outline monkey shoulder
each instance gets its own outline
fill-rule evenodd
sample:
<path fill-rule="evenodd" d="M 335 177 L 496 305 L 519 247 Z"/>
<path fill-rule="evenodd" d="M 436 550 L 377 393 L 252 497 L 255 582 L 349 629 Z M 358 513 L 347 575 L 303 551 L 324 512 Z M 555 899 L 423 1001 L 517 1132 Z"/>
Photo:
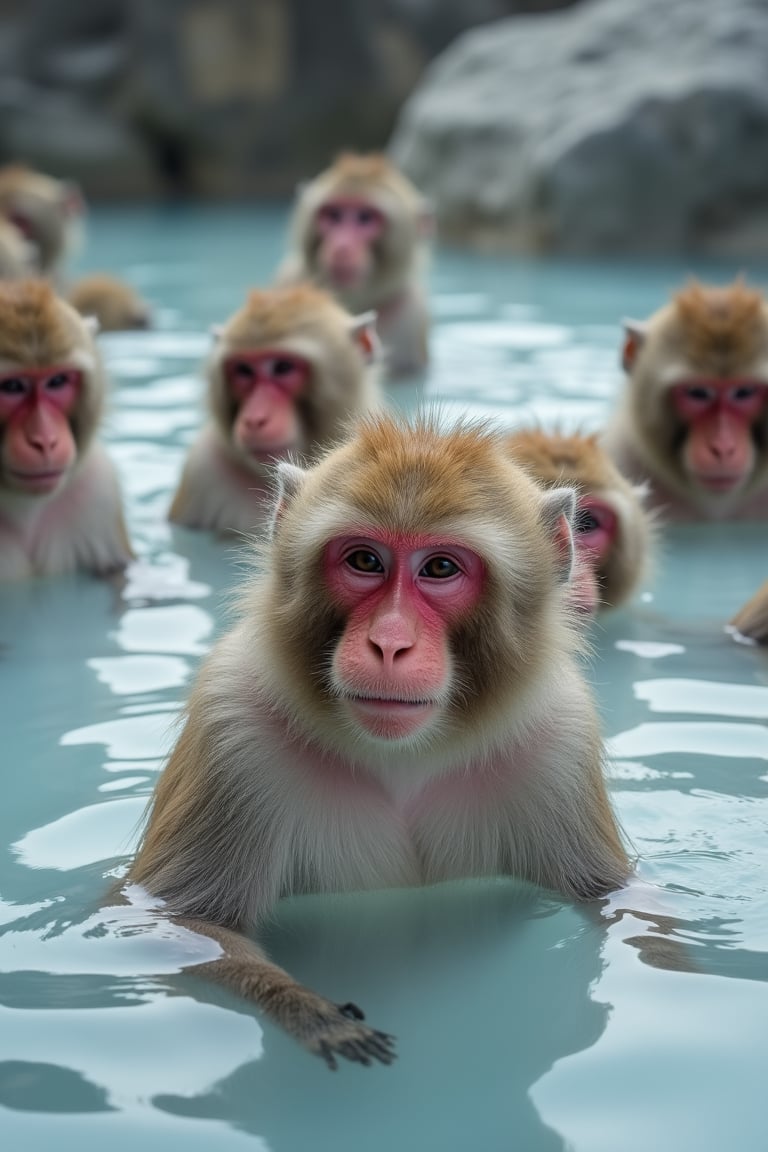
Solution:
<path fill-rule="evenodd" d="M 429 357 L 428 346 L 429 316 L 425 292 L 421 284 L 414 280 L 406 285 L 403 291 L 391 302 L 380 307 L 377 318 L 377 329 L 381 339 L 387 373 L 392 377 L 402 376 L 423 371 L 427 366 Z"/>
<path fill-rule="evenodd" d="M 268 516 L 270 505 L 268 484 L 255 473 L 250 473 L 233 461 L 221 444 L 220 437 L 210 423 L 201 432 L 191 447 L 183 466 L 182 474 L 169 511 L 169 518 L 172 522 L 188 528 L 226 533 L 248 533 L 262 528 Z"/>

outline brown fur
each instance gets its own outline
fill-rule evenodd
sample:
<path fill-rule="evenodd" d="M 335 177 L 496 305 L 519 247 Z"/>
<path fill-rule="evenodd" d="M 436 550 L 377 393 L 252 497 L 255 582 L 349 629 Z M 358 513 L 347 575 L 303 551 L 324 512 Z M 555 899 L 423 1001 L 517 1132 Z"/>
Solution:
<path fill-rule="evenodd" d="M 108 274 L 98 273 L 78 279 L 68 293 L 69 302 L 81 315 L 93 317 L 98 321 L 100 331 L 116 331 L 148 328 L 150 321 L 150 309 L 131 286 Z"/>
<path fill-rule="evenodd" d="M 564 607 L 558 535 L 572 492 L 545 492 L 507 457 L 500 435 L 476 426 L 443 431 L 434 423 L 380 415 L 364 421 L 354 438 L 327 454 L 309 471 L 281 463 L 274 539 L 263 543 L 262 568 L 247 582 L 240 600 L 240 620 L 213 649 L 194 686 L 180 736 L 157 786 L 143 838 L 127 877 L 164 901 L 165 914 L 221 943 L 223 956 L 195 968 L 256 1002 L 304 1045 L 333 1064 L 334 1054 L 365 1062 L 392 1059 L 390 1039 L 364 1026 L 352 1005 L 341 1009 L 297 984 L 239 933 L 258 928 L 281 895 L 429 883 L 461 876 L 512 873 L 578 898 L 590 898 L 624 882 L 630 867 L 603 780 L 601 739 L 594 705 L 575 660 L 581 643 Z M 439 715 L 427 730 L 404 742 L 375 741 L 353 723 L 333 672 L 333 658 L 346 625 L 343 612 L 329 597 L 322 566 L 325 546 L 340 536 L 384 529 L 402 538 L 429 532 L 474 550 L 486 572 L 480 601 L 445 633 L 449 657 Z"/>
<path fill-rule="evenodd" d="M 721 496 L 696 488 L 686 470 L 684 456 L 686 429 L 670 407 L 669 391 L 678 382 L 705 377 L 724 379 L 737 378 L 768 382 L 768 305 L 762 293 L 738 281 L 724 287 L 692 283 L 636 330 L 636 350 L 628 365 L 628 383 L 607 429 L 603 443 L 621 471 L 634 480 L 651 482 L 650 503 L 674 518 L 768 518 L 768 409 L 752 426 L 755 451 L 755 466 L 738 491 Z"/>
<path fill-rule="evenodd" d="M 581 495 L 594 495 L 605 501 L 618 516 L 618 532 L 613 547 L 597 569 L 601 603 L 605 607 L 615 607 L 629 599 L 647 570 L 651 541 L 651 524 L 637 492 L 615 467 L 599 441 L 598 435 L 569 434 L 533 428 L 514 432 L 507 438 L 507 445 L 516 461 L 526 467 L 534 478 L 548 486 L 574 485 Z"/>

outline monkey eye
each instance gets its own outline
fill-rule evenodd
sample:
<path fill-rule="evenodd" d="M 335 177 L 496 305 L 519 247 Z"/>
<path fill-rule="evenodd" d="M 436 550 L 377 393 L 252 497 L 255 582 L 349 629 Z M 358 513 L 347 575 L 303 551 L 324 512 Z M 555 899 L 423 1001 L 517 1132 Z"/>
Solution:
<path fill-rule="evenodd" d="M 271 375 L 275 377 L 284 377 L 292 374 L 296 369 L 295 362 L 287 358 L 277 358 L 272 362 L 271 371 Z"/>
<path fill-rule="evenodd" d="M 344 558 L 344 562 L 355 571 L 367 574 L 377 574 L 384 573 L 384 567 L 379 557 L 372 551 L 365 549 L 358 549 L 351 552 Z"/>
<path fill-rule="evenodd" d="M 732 400 L 739 402 L 753 398 L 758 392 L 757 386 L 753 385 L 740 385 L 732 388 L 730 395 Z"/>
<path fill-rule="evenodd" d="M 238 361 L 233 364 L 232 369 L 233 375 L 248 380 L 253 379 L 254 375 L 254 370 L 251 364 L 246 361 Z"/>
<path fill-rule="evenodd" d="M 71 376 L 67 373 L 58 373 L 46 379 L 45 386 L 47 390 L 58 390 L 64 388 L 71 382 Z"/>
<path fill-rule="evenodd" d="M 583 534 L 594 532 L 602 527 L 601 519 L 589 508 L 578 508 L 574 520 L 573 528 L 576 533 Z"/>
<path fill-rule="evenodd" d="M 320 210 L 318 215 L 321 220 L 327 223 L 337 224 L 341 222 L 343 217 L 342 211 L 338 206 L 332 205 L 325 205 Z"/>
<path fill-rule="evenodd" d="M 685 388 L 685 394 L 690 399 L 699 402 L 711 402 L 715 397 L 715 390 L 701 385 L 693 385 Z"/>
<path fill-rule="evenodd" d="M 0 380 L 0 392 L 9 395 L 20 395 L 25 393 L 28 389 L 28 383 L 23 377 L 7 377 Z"/>
<path fill-rule="evenodd" d="M 420 570 L 419 575 L 430 579 L 447 579 L 459 573 L 461 569 L 453 560 L 446 556 L 436 556 L 429 559 Z"/>

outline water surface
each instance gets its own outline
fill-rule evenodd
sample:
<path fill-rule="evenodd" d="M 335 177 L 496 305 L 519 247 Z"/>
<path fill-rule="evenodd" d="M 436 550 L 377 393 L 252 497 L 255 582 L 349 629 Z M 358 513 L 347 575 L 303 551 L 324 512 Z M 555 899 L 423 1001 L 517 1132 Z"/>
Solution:
<path fill-rule="evenodd" d="M 200 658 L 226 623 L 226 603 L 240 573 L 237 549 L 166 524 L 164 517 L 182 459 L 202 416 L 199 364 L 208 346 L 208 328 L 238 308 L 248 287 L 267 280 L 280 255 L 285 219 L 282 210 L 165 210 L 94 213 L 80 269 L 110 268 L 131 280 L 156 306 L 156 331 L 102 338 L 115 386 L 106 436 L 121 473 L 138 560 L 122 590 L 83 577 L 39 581 L 0 589 L 0 685 L 4 801 L 0 809 L 0 1136 L 8 1149 L 190 1149 L 349 1152 L 464 1152 L 685 1152 L 762 1152 L 768 1145 L 763 1082 L 768 1043 L 768 654 L 731 642 L 722 623 L 768 574 L 765 526 L 678 526 L 664 537 L 653 579 L 632 606 L 597 622 L 590 668 L 609 739 L 613 796 L 640 859 L 637 882 L 602 907 L 578 907 L 508 880 L 450 885 L 415 891 L 297 899 L 282 905 L 268 934 L 272 956 L 329 997 L 363 1004 L 369 1020 L 399 1036 L 399 1060 L 391 1069 L 344 1066 L 334 1076 L 231 995 L 180 973 L 210 946 L 139 911 L 99 911 L 108 878 L 120 874 Z M 441 252 L 433 266 L 434 365 L 427 379 L 391 389 L 396 401 L 410 407 L 421 397 L 512 424 L 534 418 L 587 428 L 599 425 L 618 386 L 619 319 L 650 313 L 689 273 L 687 264 L 511 262 Z M 725 280 L 737 269 L 709 265 L 700 274 Z"/>

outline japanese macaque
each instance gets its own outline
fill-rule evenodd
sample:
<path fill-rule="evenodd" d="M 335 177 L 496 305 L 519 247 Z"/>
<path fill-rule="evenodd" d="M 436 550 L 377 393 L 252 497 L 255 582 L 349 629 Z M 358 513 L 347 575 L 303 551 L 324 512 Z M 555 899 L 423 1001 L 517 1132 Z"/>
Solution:
<path fill-rule="evenodd" d="M 644 489 L 635 488 L 618 472 L 594 435 L 566 434 L 534 429 L 514 431 L 505 441 L 514 459 L 526 468 L 533 477 L 547 486 L 568 485 L 577 489 L 577 509 L 573 524 L 575 563 L 569 590 L 570 603 L 579 611 L 590 614 L 601 608 L 617 607 L 632 595 L 646 570 L 650 547 L 650 520 L 643 507 Z"/>
<path fill-rule="evenodd" d="M 0 166 L 0 215 L 15 226 L 34 251 L 35 272 L 51 276 L 59 271 L 64 258 L 73 245 L 79 232 L 84 212 L 84 203 L 81 193 L 75 184 L 53 178 L 18 164 Z"/>
<path fill-rule="evenodd" d="M 190 450 L 170 512 L 171 521 L 193 528 L 246 533 L 262 528 L 270 512 L 272 464 L 292 453 L 310 458 L 341 437 L 349 420 L 378 403 L 377 346 L 372 313 L 353 319 L 328 294 L 310 285 L 251 291 L 245 304 L 216 334 L 207 367 L 210 420 Z"/>
<path fill-rule="evenodd" d="M 739 637 L 746 638 L 763 645 L 768 644 L 768 583 L 767 581 L 730 621 L 729 630 Z"/>
<path fill-rule="evenodd" d="M 94 439 L 105 401 L 105 373 L 88 323 L 69 305 L 57 297 L 46 281 L 24 280 L 0 282 L 0 582 L 38 575 L 51 575 L 79 569 L 105 574 L 124 567 L 131 557 L 116 474 L 102 447 Z"/>
<path fill-rule="evenodd" d="M 93 317 L 98 321 L 99 332 L 145 329 L 151 326 L 151 314 L 149 306 L 132 287 L 116 277 L 101 273 L 96 273 L 78 279 L 72 286 L 67 294 L 68 300 L 82 316 Z"/>
<path fill-rule="evenodd" d="M 244 995 L 333 1068 L 337 1055 L 366 1063 L 393 1058 L 391 1038 L 367 1026 L 355 1005 L 339 1006 L 296 983 L 248 938 L 283 895 L 420 885 L 465 877 L 512 875 L 586 901 L 623 884 L 631 868 L 605 787 L 601 735 L 593 701 L 579 665 L 580 639 L 562 595 L 571 570 L 574 491 L 567 488 L 544 490 L 511 461 L 499 433 L 463 424 L 448 430 L 426 418 L 413 425 L 382 412 L 361 421 L 354 435 L 308 470 L 280 461 L 272 540 L 263 544 L 263 566 L 242 591 L 240 620 L 214 649 L 197 676 L 180 736 L 156 789 L 142 841 L 126 879 L 162 902 L 161 913 L 219 942 L 221 955 L 194 968 Z"/>
<path fill-rule="evenodd" d="M 12 224 L 0 217 L 0 279 L 4 280 L 20 278 L 34 274 L 34 255 L 32 247 Z"/>
<path fill-rule="evenodd" d="M 629 376 L 622 403 L 608 429 L 604 444 L 621 470 L 634 479 L 651 481 L 651 501 L 673 519 L 768 518 L 768 306 L 762 294 L 738 282 L 726 287 L 711 287 L 693 283 L 645 323 L 627 322 L 622 362 Z"/>
<path fill-rule="evenodd" d="M 332 166 L 300 189 L 292 217 L 291 253 L 277 275 L 284 283 L 308 279 L 331 291 L 348 310 L 355 313 L 375 309 L 388 373 L 394 376 L 420 371 L 427 366 L 429 325 L 423 281 L 427 242 L 432 228 L 432 214 L 421 195 L 384 155 L 341 154 Z"/>

